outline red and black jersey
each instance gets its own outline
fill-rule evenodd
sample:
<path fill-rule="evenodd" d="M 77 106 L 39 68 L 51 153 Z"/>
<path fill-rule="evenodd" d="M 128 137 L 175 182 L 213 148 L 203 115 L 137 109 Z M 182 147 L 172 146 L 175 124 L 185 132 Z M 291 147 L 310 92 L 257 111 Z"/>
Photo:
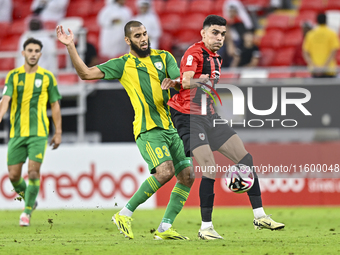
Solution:
<path fill-rule="evenodd" d="M 202 41 L 201 41 L 189 47 L 182 58 L 180 68 L 180 79 L 182 83 L 183 73 L 189 71 L 195 71 L 193 79 L 199 78 L 203 74 L 209 74 L 210 80 L 207 84 L 215 88 L 216 83 L 218 82 L 221 70 L 221 57 L 216 53 L 211 52 L 204 44 Z M 213 106 L 213 99 L 206 93 L 200 88 L 189 89 L 185 89 L 181 86 L 180 92 L 172 97 L 168 102 L 168 105 L 180 112 L 187 114 L 201 114 L 201 102 L 202 94 L 205 94 L 207 98 L 207 114 L 210 115 L 215 113 Z M 211 90 L 207 87 L 203 87 L 207 90 Z"/>

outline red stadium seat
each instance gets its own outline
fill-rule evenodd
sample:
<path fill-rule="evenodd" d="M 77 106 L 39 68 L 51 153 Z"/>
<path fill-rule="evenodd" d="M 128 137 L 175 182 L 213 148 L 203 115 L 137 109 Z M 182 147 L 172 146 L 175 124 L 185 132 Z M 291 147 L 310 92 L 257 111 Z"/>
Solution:
<path fill-rule="evenodd" d="M 162 28 L 165 31 L 167 31 L 173 34 L 177 32 L 180 29 L 181 25 L 181 19 L 179 15 L 177 14 L 165 14 L 160 17 Z"/>
<path fill-rule="evenodd" d="M 283 31 L 287 29 L 291 26 L 291 22 L 292 18 L 290 16 L 277 14 L 270 14 L 267 20 L 267 25 L 266 30 L 274 29 L 278 29 L 283 30 Z"/>
<path fill-rule="evenodd" d="M 164 6 L 165 8 L 165 1 L 161 0 L 154 0 L 152 4 L 153 6 L 154 11 L 159 15 L 163 14 L 164 10 L 165 12 Z"/>
<path fill-rule="evenodd" d="M 177 43 L 182 44 L 188 44 L 190 45 L 201 40 L 201 36 L 199 32 L 200 31 L 186 30 L 181 30 L 176 37 L 177 41 Z"/>
<path fill-rule="evenodd" d="M 284 38 L 283 47 L 294 47 L 301 43 L 302 39 L 303 41 L 303 36 L 302 32 L 300 28 L 299 28 L 292 30 L 285 33 Z"/>
<path fill-rule="evenodd" d="M 340 1 L 338 0 L 328 0 L 328 3 L 325 8 L 327 10 L 340 10 Z"/>
<path fill-rule="evenodd" d="M 215 0 L 215 2 L 213 4 L 213 9 L 215 12 L 219 12 L 223 13 L 223 7 L 225 0 Z"/>
<path fill-rule="evenodd" d="M 95 1 L 95 2 L 91 4 L 90 15 L 93 16 L 97 16 L 101 9 L 105 6 L 105 2 L 103 1 Z"/>
<path fill-rule="evenodd" d="M 13 58 L 2 58 L 0 62 L 0 70 L 3 71 L 8 71 L 15 68 L 15 59 Z"/>
<path fill-rule="evenodd" d="M 205 14 L 197 13 L 193 13 L 182 17 L 181 22 L 181 30 L 187 29 L 185 30 L 192 30 L 199 31 L 202 29 L 204 18 L 205 20 L 206 16 Z"/>
<path fill-rule="evenodd" d="M 5 84 L 5 78 L 0 78 L 0 88 L 3 88 Z"/>
<path fill-rule="evenodd" d="M 336 60 L 338 65 L 340 65 L 340 52 L 338 49 L 336 56 Z"/>
<path fill-rule="evenodd" d="M 167 13 L 174 13 L 183 14 L 187 12 L 188 8 L 188 1 L 186 0 L 168 0 L 165 5 L 165 9 Z"/>
<path fill-rule="evenodd" d="M 310 72 L 306 71 L 296 71 L 293 75 L 294 77 L 299 78 L 310 78 L 311 76 Z"/>
<path fill-rule="evenodd" d="M 303 12 L 302 12 L 295 18 L 294 22 L 294 26 L 296 27 L 300 27 L 302 23 L 306 21 L 310 21 L 311 23 L 316 24 L 316 20 L 317 14 L 315 11 L 305 11 Z"/>
<path fill-rule="evenodd" d="M 91 14 L 91 9 L 92 3 L 88 1 L 78 2 L 74 2 L 70 1 L 70 2 L 67 9 L 66 17 L 81 17 L 85 18 Z"/>
<path fill-rule="evenodd" d="M 125 2 L 125 6 L 129 7 L 133 14 L 134 15 L 136 15 L 138 11 L 138 8 L 136 4 L 135 0 L 128 0 Z"/>
<path fill-rule="evenodd" d="M 57 76 L 57 80 L 58 84 L 71 85 L 76 84 L 79 80 L 78 76 L 75 74 L 60 74 Z"/>
<path fill-rule="evenodd" d="M 187 10 L 191 13 L 202 13 L 205 15 L 209 15 L 213 10 L 213 6 L 214 2 L 210 0 L 192 0 L 189 4 L 189 10 Z"/>
<path fill-rule="evenodd" d="M 163 32 L 161 38 L 160 36 L 159 44 L 159 48 L 163 50 L 170 51 L 171 51 L 174 44 L 174 40 L 173 36 L 169 33 Z"/>
<path fill-rule="evenodd" d="M 84 27 L 86 27 L 88 31 L 89 32 L 95 32 L 99 33 L 101 28 L 97 22 L 97 17 L 93 16 L 89 17 L 85 19 L 84 20 Z"/>
<path fill-rule="evenodd" d="M 270 30 L 272 31 L 268 31 L 262 38 L 260 44 L 260 48 L 274 48 L 274 49 L 278 48 L 282 45 L 283 39 L 283 33 L 279 30 Z"/>
<path fill-rule="evenodd" d="M 5 38 L 7 35 L 9 31 L 11 23 L 7 22 L 0 22 L 0 29 L 1 33 L 0 34 L 0 38 Z"/>
<path fill-rule="evenodd" d="M 95 46 L 95 47 L 98 52 L 99 48 L 99 33 L 97 32 L 89 32 L 87 35 L 87 41 Z"/>
<path fill-rule="evenodd" d="M 20 35 L 13 35 L 8 37 L 7 37 L 1 40 L 0 49 L 0 51 L 17 51 L 19 39 L 20 39 Z"/>
<path fill-rule="evenodd" d="M 289 72 L 282 72 L 280 73 L 276 72 L 272 72 L 274 73 L 269 73 L 268 78 L 273 78 L 277 79 L 282 78 L 291 78 L 292 76 L 293 75 Z"/>
<path fill-rule="evenodd" d="M 323 12 L 326 6 L 325 5 L 326 1 L 322 0 L 302 0 L 302 2 L 300 6 L 300 13 L 301 11 L 310 10 L 319 12 Z M 331 0 L 333 1 L 335 0 Z"/>
<path fill-rule="evenodd" d="M 268 48 L 267 49 L 263 48 L 263 50 L 261 47 L 261 51 L 260 66 L 271 66 L 272 61 L 273 62 L 275 54 L 275 50 Z"/>
<path fill-rule="evenodd" d="M 23 19 L 19 20 L 15 20 L 10 27 L 8 34 L 13 35 L 20 35 L 24 33 L 27 30 L 28 26 L 27 22 Z"/>
<path fill-rule="evenodd" d="M 272 63 L 273 66 L 291 66 L 293 62 L 294 52 L 295 54 L 295 49 L 293 48 L 287 48 L 285 49 L 281 49 L 278 51 L 277 52 L 274 59 Z"/>
<path fill-rule="evenodd" d="M 14 2 L 13 7 L 13 20 L 19 19 L 23 19 L 30 15 L 31 13 L 31 8 L 30 10 L 31 4 L 31 3 L 24 2 L 18 3 L 20 2 Z"/>
<path fill-rule="evenodd" d="M 244 0 L 246 1 L 242 1 L 245 6 L 257 7 L 257 8 L 261 9 L 265 8 L 270 5 L 270 0 Z"/>

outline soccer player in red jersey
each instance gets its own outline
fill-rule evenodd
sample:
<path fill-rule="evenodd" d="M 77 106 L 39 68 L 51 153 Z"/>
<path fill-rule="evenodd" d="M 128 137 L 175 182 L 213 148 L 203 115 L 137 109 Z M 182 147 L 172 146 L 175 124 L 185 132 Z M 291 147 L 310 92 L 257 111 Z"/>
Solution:
<path fill-rule="evenodd" d="M 202 41 L 194 44 L 186 51 L 182 59 L 180 67 L 180 74 L 181 88 L 179 94 L 177 94 L 167 103 L 174 109 L 173 120 L 180 136 L 182 138 L 187 156 L 193 155 L 202 169 L 217 169 L 212 151 L 218 151 L 235 163 L 242 164 L 252 167 L 253 163 L 252 157 L 246 150 L 242 141 L 233 129 L 227 125 L 219 125 L 213 126 L 213 120 L 222 118 L 215 111 L 213 107 L 213 99 L 206 93 L 206 115 L 201 115 L 201 101 L 202 95 L 209 86 L 203 85 L 202 79 L 192 80 L 196 78 L 201 78 L 211 86 L 214 87 L 219 79 L 221 68 L 221 57 L 216 53 L 222 46 L 225 38 L 226 30 L 226 20 L 222 17 L 214 15 L 208 15 L 204 21 L 202 31 L 201 29 Z M 214 201 L 214 184 L 216 176 L 216 171 L 204 171 L 199 190 L 202 223 L 198 236 L 202 239 L 223 239 L 214 229 L 212 222 L 212 213 Z M 257 177 L 253 186 L 248 192 L 248 194 L 254 213 L 254 219 L 253 223 L 256 230 L 264 228 L 273 230 L 284 228 L 284 224 L 273 221 L 269 216 L 265 214 L 262 204 L 261 193 Z"/>

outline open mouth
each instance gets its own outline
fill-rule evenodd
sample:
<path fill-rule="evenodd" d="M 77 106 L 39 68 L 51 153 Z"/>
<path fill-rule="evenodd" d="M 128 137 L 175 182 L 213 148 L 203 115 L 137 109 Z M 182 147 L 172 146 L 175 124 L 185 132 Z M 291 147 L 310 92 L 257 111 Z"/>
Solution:
<path fill-rule="evenodd" d="M 143 44 L 141 47 L 141 49 L 146 50 L 148 48 L 148 44 Z"/>

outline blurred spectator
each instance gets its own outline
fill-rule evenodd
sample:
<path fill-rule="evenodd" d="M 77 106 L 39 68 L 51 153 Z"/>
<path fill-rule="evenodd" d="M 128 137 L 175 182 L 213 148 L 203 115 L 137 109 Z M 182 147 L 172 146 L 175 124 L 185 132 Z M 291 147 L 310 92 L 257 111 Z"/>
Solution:
<path fill-rule="evenodd" d="M 95 65 L 99 64 L 98 55 L 94 45 L 90 43 L 87 40 L 86 44 L 86 48 L 84 56 L 84 63 L 89 67 L 95 66 Z M 75 44 L 76 48 L 78 48 L 78 44 L 77 40 L 75 40 Z"/>
<path fill-rule="evenodd" d="M 270 6 L 275 9 L 292 9 L 292 5 L 291 0 L 270 0 Z"/>
<path fill-rule="evenodd" d="M 151 48 L 156 49 L 158 49 L 159 42 L 159 38 L 161 34 L 161 24 L 158 15 L 153 11 L 152 6 L 151 0 L 137 0 L 138 14 L 132 19 L 139 21 L 146 27 L 148 35 L 150 40 L 151 46 Z"/>
<path fill-rule="evenodd" d="M 334 31 L 327 27 L 326 22 L 326 16 L 323 12 L 317 16 L 317 20 L 318 26 L 307 33 L 303 43 L 303 54 L 306 61 L 312 73 L 312 76 L 317 78 L 336 77 L 336 53 L 339 48 L 339 39 Z"/>
<path fill-rule="evenodd" d="M 11 22 L 12 20 L 12 13 L 13 9 L 12 0 L 0 0 L 0 7 L 1 5 L 0 12 L 0 22 Z"/>
<path fill-rule="evenodd" d="M 39 61 L 39 66 L 43 67 L 43 68 L 47 69 L 53 73 L 56 74 L 58 70 L 57 64 L 58 64 L 56 52 L 56 42 L 53 36 L 50 32 L 43 29 L 42 23 L 38 18 L 34 18 L 29 21 L 29 31 L 27 31 L 21 35 L 18 45 L 18 50 L 20 53 L 23 49 L 23 44 L 28 38 L 32 37 L 41 41 L 43 45 L 42 51 L 41 49 L 42 54 Z M 16 66 L 18 67 L 23 65 L 25 60 L 20 54 L 16 60 Z"/>
<path fill-rule="evenodd" d="M 124 27 L 127 22 L 131 20 L 132 14 L 131 10 L 125 6 L 125 0 L 114 0 L 107 4 L 99 13 L 97 19 L 98 23 L 101 27 L 99 42 L 100 49 L 100 55 L 104 57 L 113 58 L 117 57 L 128 52 L 128 45 L 124 41 Z"/>
<path fill-rule="evenodd" d="M 224 45 L 223 45 L 217 53 L 221 56 L 222 60 L 222 67 L 230 67 L 235 53 L 236 47 L 232 39 L 231 34 L 229 28 L 227 28 Z"/>
<path fill-rule="evenodd" d="M 69 0 L 34 0 L 32 3 L 31 8 L 32 12 L 36 15 L 39 15 L 40 18 L 43 22 L 50 21 L 58 22 L 64 18 L 66 14 L 67 9 L 69 2 Z"/>
<path fill-rule="evenodd" d="M 241 43 L 242 41 L 243 35 L 246 30 L 245 25 L 244 25 L 242 20 L 239 15 L 238 12 L 237 6 L 233 5 L 230 5 L 228 11 L 227 23 L 229 26 L 230 27 L 231 35 L 233 39 L 236 43 Z"/>
<path fill-rule="evenodd" d="M 303 43 L 303 39 L 296 47 L 294 56 L 293 61 L 294 59 L 294 65 L 297 66 L 306 66 L 307 64 L 303 56 L 303 50 L 302 52 Z M 304 39 L 306 35 L 313 27 L 312 23 L 308 21 L 301 23 L 301 29 L 302 31 L 303 37 Z"/>
<path fill-rule="evenodd" d="M 229 16 L 232 14 L 229 10 L 232 5 L 234 9 L 235 8 L 246 29 L 253 29 L 254 27 L 252 20 L 246 9 L 242 3 L 238 0 L 227 0 L 224 2 L 223 9 L 223 15 L 227 20 L 232 18 Z"/>
<path fill-rule="evenodd" d="M 255 45 L 254 44 L 254 35 L 252 31 L 246 31 L 243 36 L 243 44 L 237 49 L 236 49 L 233 61 L 231 65 L 233 67 L 254 67 L 258 66 L 260 56 L 260 52 L 259 48 Z"/>

